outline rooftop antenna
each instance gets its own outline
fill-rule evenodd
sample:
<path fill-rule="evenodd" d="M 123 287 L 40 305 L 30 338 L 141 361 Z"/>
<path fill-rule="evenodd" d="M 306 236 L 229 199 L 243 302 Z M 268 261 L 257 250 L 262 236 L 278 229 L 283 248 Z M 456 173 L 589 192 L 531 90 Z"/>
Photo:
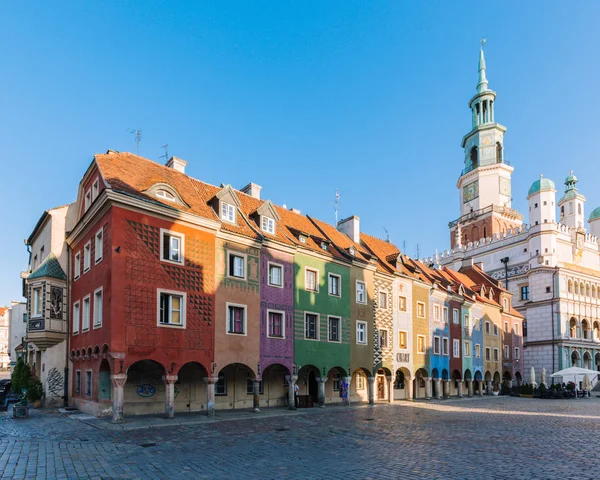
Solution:
<path fill-rule="evenodd" d="M 135 129 L 129 128 L 128 127 L 127 132 L 135 136 L 137 152 L 138 157 L 139 155 L 139 147 L 141 140 L 142 135 L 141 134 L 141 130 L 139 129 Z"/>
<path fill-rule="evenodd" d="M 163 148 L 165 152 L 163 156 L 162 154 L 159 158 L 164 158 L 166 162 L 167 161 L 169 160 L 168 147 L 168 143 L 160 147 Z"/>
<path fill-rule="evenodd" d="M 406 255 L 406 242 L 407 241 L 403 240 L 403 251 Z"/>
<path fill-rule="evenodd" d="M 335 225 L 337 229 L 338 222 L 338 218 L 339 200 L 340 196 L 341 198 L 342 193 L 339 192 L 338 189 L 336 189 L 335 194 L 335 201 L 332 205 L 334 206 L 335 214 Z"/>
<path fill-rule="evenodd" d="M 390 237 L 389 232 L 385 226 L 383 226 L 383 228 L 386 233 L 386 242 L 390 243 Z"/>
<path fill-rule="evenodd" d="M 420 253 L 419 244 L 417 244 L 416 249 L 416 258 L 418 261 L 420 257 Z"/>

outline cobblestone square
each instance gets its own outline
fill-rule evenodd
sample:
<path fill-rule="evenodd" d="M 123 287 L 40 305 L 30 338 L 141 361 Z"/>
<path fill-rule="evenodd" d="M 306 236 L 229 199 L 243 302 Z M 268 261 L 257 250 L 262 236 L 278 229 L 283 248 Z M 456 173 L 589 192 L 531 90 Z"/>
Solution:
<path fill-rule="evenodd" d="M 0 470 L 2 479 L 45 478 L 147 479 L 294 478 L 328 479 L 347 478 L 385 479 L 408 478 L 499 478 L 527 479 L 570 478 L 589 479 L 598 478 L 600 438 L 600 398 L 565 401 L 548 401 L 506 397 L 492 398 L 454 399 L 441 402 L 420 402 L 345 408 L 337 407 L 290 412 L 283 410 L 239 418 L 222 416 L 215 422 L 120 431 L 101 428 L 102 424 L 90 425 L 55 410 L 35 411 L 29 420 L 14 420 L 5 412 L 0 418 Z"/>

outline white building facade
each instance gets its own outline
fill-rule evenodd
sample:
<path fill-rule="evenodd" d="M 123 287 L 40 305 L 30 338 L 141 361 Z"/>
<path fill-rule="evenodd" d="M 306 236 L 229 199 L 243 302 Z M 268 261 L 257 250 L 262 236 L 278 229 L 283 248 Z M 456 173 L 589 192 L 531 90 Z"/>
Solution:
<path fill-rule="evenodd" d="M 480 51 L 478 91 L 469 104 L 473 118 L 472 130 L 464 137 L 462 145 L 465 150 L 465 165 L 457 185 L 460 190 L 460 217 L 449 224 L 451 235 L 451 249 L 428 260 L 456 269 L 467 263 L 480 264 L 487 273 L 504 284 L 513 295 L 513 306 L 527 318 L 523 349 L 524 373 L 534 367 L 539 376 L 543 367 L 549 373 L 571 366 L 600 370 L 600 207 L 595 209 L 585 222 L 585 197 L 576 189 L 577 179 L 571 172 L 565 180 L 564 192 L 558 200 L 555 182 L 542 176 L 533 182 L 527 196 L 529 205 L 528 224 L 523 223 L 524 216 L 510 207 L 512 168 L 504 158 L 504 134 L 507 129 L 495 122 L 494 113 L 495 92 L 488 89 L 483 51 Z"/>
<path fill-rule="evenodd" d="M 27 318 L 26 304 L 22 302 L 13 301 L 8 310 L 9 336 L 8 346 L 10 361 L 11 373 L 23 351 L 23 341 L 26 334 Z"/>

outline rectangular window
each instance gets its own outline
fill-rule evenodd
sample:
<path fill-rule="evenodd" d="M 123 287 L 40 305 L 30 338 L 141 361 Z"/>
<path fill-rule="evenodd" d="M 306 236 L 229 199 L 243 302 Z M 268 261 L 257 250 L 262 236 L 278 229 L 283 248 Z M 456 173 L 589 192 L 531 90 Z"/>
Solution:
<path fill-rule="evenodd" d="M 407 332 L 405 331 L 399 331 L 399 348 L 402 349 L 407 349 Z"/>
<path fill-rule="evenodd" d="M 340 335 L 341 319 L 338 317 L 328 317 L 328 340 L 331 342 L 340 342 Z"/>
<path fill-rule="evenodd" d="M 229 257 L 229 276 L 239 278 L 245 278 L 245 258 L 246 257 L 230 253 L 228 259 Z"/>
<path fill-rule="evenodd" d="M 470 350 L 470 345 L 469 341 L 464 341 L 463 344 L 463 356 L 468 357 L 472 356 L 471 355 Z"/>
<path fill-rule="evenodd" d="M 80 302 L 78 301 L 73 304 L 73 317 L 72 322 L 73 334 L 77 334 L 79 332 L 80 320 Z"/>
<path fill-rule="evenodd" d="M 268 311 L 267 310 L 268 320 L 269 337 L 284 338 L 284 327 L 285 329 L 284 320 L 284 312 Z"/>
<path fill-rule="evenodd" d="M 465 314 L 463 320 L 463 328 L 469 329 L 469 315 Z"/>
<path fill-rule="evenodd" d="M 76 372 L 75 379 L 75 391 L 78 396 L 81 392 L 81 371 L 77 370 Z"/>
<path fill-rule="evenodd" d="M 529 285 L 524 285 L 520 287 L 520 297 L 522 301 L 530 300 L 529 299 Z"/>
<path fill-rule="evenodd" d="M 367 322 L 357 321 L 356 330 L 356 338 L 357 344 L 367 344 Z"/>
<path fill-rule="evenodd" d="M 364 304 L 368 303 L 366 301 L 366 287 L 365 283 L 358 281 L 356 283 L 356 303 Z"/>
<path fill-rule="evenodd" d="M 379 332 L 379 338 L 380 348 L 387 348 L 388 346 L 388 330 L 384 329 L 380 329 Z"/>
<path fill-rule="evenodd" d="M 161 229 L 162 247 L 162 260 L 164 261 L 182 264 L 184 259 L 183 253 L 184 245 L 184 235 L 182 234 Z"/>
<path fill-rule="evenodd" d="M 364 375 L 360 374 L 357 374 L 357 390 L 365 390 L 365 379 Z"/>
<path fill-rule="evenodd" d="M 487 361 L 491 361 L 491 349 L 488 347 L 486 347 L 485 352 L 485 360 Z"/>
<path fill-rule="evenodd" d="M 515 347 L 515 357 L 514 355 L 515 360 L 520 360 L 520 349 L 517 347 Z"/>
<path fill-rule="evenodd" d="M 508 322 L 504 322 L 504 331 L 507 333 L 509 333 L 509 324 Z"/>
<path fill-rule="evenodd" d="M 510 358 L 510 349 L 508 345 L 505 345 L 504 348 L 504 359 L 507 360 Z"/>
<path fill-rule="evenodd" d="M 221 202 L 221 219 L 228 222 L 234 223 L 235 221 L 235 208 L 234 206 L 224 202 Z"/>
<path fill-rule="evenodd" d="M 85 244 L 84 249 L 84 273 L 85 273 L 90 270 L 91 264 L 91 242 L 89 241 Z"/>
<path fill-rule="evenodd" d="M 498 325 L 494 324 L 493 327 L 494 335 L 497 336 L 498 336 L 499 332 Z"/>
<path fill-rule="evenodd" d="M 93 202 L 97 197 L 99 193 L 99 183 L 98 179 L 96 179 L 93 184 L 92 187 L 92 194 L 91 196 Z"/>
<path fill-rule="evenodd" d="M 488 321 L 486 321 L 485 326 L 485 332 L 486 334 L 490 334 L 490 322 Z"/>
<path fill-rule="evenodd" d="M 514 325 L 514 331 L 515 335 L 518 335 L 519 333 L 519 325 L 520 324 L 516 323 Z"/>
<path fill-rule="evenodd" d="M 480 344 L 476 344 L 475 347 L 475 356 L 476 358 L 480 358 L 481 356 L 481 348 Z"/>
<path fill-rule="evenodd" d="M 334 373 L 333 376 L 333 381 L 332 388 L 333 386 L 333 391 L 340 391 L 341 381 L 341 374 L 339 373 Z"/>
<path fill-rule="evenodd" d="M 232 334 L 245 334 L 246 329 L 245 326 L 246 309 L 244 306 L 228 305 L 228 310 L 227 308 L 228 316 L 227 333 Z"/>
<path fill-rule="evenodd" d="M 90 297 L 89 295 L 83 299 L 82 316 L 82 331 L 84 332 L 89 330 L 90 324 Z"/>
<path fill-rule="evenodd" d="M 456 339 L 453 339 L 453 357 L 455 358 L 459 358 L 460 356 L 460 340 Z"/>
<path fill-rule="evenodd" d="M 158 290 L 159 306 L 159 325 L 182 327 L 185 327 L 185 306 L 186 296 L 184 293 Z"/>
<path fill-rule="evenodd" d="M 37 287 L 32 289 L 33 316 L 38 317 L 42 316 L 42 287 Z"/>
<path fill-rule="evenodd" d="M 444 337 L 443 339 L 442 337 L 442 354 L 447 356 L 448 354 L 449 356 L 449 342 L 448 338 Z"/>
<path fill-rule="evenodd" d="M 459 324 L 459 310 L 457 309 L 453 309 L 453 323 L 455 324 Z"/>
<path fill-rule="evenodd" d="M 269 285 L 273 286 L 282 287 L 283 285 L 283 267 L 280 265 L 269 263 L 268 266 L 268 279 Z"/>
<path fill-rule="evenodd" d="M 305 313 L 305 339 L 311 339 L 318 340 L 318 315 L 309 313 Z"/>
<path fill-rule="evenodd" d="M 440 306 L 438 305 L 434 305 L 433 310 L 433 312 L 434 320 L 439 321 L 440 319 Z"/>
<path fill-rule="evenodd" d="M 318 273 L 316 270 L 306 269 L 305 274 L 305 289 L 309 291 L 317 292 L 318 290 L 318 283 L 317 279 L 318 277 Z"/>
<path fill-rule="evenodd" d="M 91 198 L 91 190 L 89 190 L 85 193 L 84 204 L 84 212 L 88 212 L 86 211 L 90 208 L 92 199 Z"/>
<path fill-rule="evenodd" d="M 224 376 L 219 376 L 217 381 L 215 384 L 215 395 L 218 396 L 227 396 L 227 378 Z"/>
<path fill-rule="evenodd" d="M 44 259 L 45 255 L 45 248 L 43 245 L 40 249 L 40 261 L 41 263 Z"/>
<path fill-rule="evenodd" d="M 75 254 L 74 261 L 74 280 L 76 280 L 80 277 L 81 269 L 81 253 L 79 252 Z"/>
<path fill-rule="evenodd" d="M 96 233 L 95 240 L 95 264 L 99 263 L 102 259 L 103 255 L 103 230 L 101 230 Z"/>
<path fill-rule="evenodd" d="M 399 307 L 398 307 L 400 311 L 406 311 L 406 297 L 402 296 L 399 296 Z"/>
<path fill-rule="evenodd" d="M 444 307 L 443 310 L 443 319 L 444 323 L 448 323 L 449 319 L 449 309 L 446 307 Z"/>
<path fill-rule="evenodd" d="M 499 352 L 497 348 L 494 348 L 494 362 L 498 362 L 499 360 Z"/>
<path fill-rule="evenodd" d="M 271 217 L 262 216 L 262 224 L 261 226 L 263 231 L 267 233 L 274 234 L 275 232 L 275 224 L 274 219 L 270 218 Z"/>
<path fill-rule="evenodd" d="M 417 317 L 421 318 L 425 318 L 425 304 L 421 302 L 417 302 Z"/>
<path fill-rule="evenodd" d="M 440 337 L 436 336 L 434 336 L 433 341 L 433 353 L 437 355 L 441 354 L 440 353 Z"/>
<path fill-rule="evenodd" d="M 91 396 L 92 394 L 92 371 L 90 370 L 89 369 L 86 373 L 85 393 L 86 396 Z"/>
<path fill-rule="evenodd" d="M 254 393 L 254 380 L 248 377 L 247 382 L 247 395 L 253 395 Z M 264 393 L 264 389 L 262 380 L 258 382 L 259 384 L 259 395 L 263 395 Z"/>
<path fill-rule="evenodd" d="M 387 293 L 383 292 L 380 292 L 379 295 L 379 308 L 383 309 L 387 309 Z"/>
<path fill-rule="evenodd" d="M 93 304 L 94 324 L 93 322 L 94 328 L 102 327 L 103 305 L 103 294 L 102 287 L 94 292 L 94 306 Z"/>
<path fill-rule="evenodd" d="M 425 353 L 425 336 L 421 335 L 418 335 L 417 340 L 417 349 L 418 353 Z"/>
<path fill-rule="evenodd" d="M 506 298 L 504 298 L 503 301 L 503 307 L 505 311 L 508 311 L 509 309 L 509 300 Z"/>
<path fill-rule="evenodd" d="M 38 257 L 36 253 L 33 258 L 33 264 L 32 271 L 36 269 L 38 264 Z"/>
<path fill-rule="evenodd" d="M 340 297 L 341 295 L 341 277 L 330 273 L 329 275 L 328 273 L 328 287 L 329 295 Z"/>

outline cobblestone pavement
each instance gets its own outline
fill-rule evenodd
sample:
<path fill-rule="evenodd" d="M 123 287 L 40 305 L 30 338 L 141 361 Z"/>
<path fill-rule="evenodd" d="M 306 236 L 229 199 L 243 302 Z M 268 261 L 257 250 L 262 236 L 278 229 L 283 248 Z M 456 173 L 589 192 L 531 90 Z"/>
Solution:
<path fill-rule="evenodd" d="M 314 410 L 307 414 L 268 416 L 203 424 L 122 431 L 101 430 L 55 411 L 36 411 L 29 420 L 14 420 L 6 414 L 0 414 L 0 479 L 36 478 L 158 479 L 235 479 L 239 478 L 282 479 L 341 479 L 356 478 L 373 479 L 452 478 L 487 479 L 538 479 L 561 478 L 596 479 L 600 476 L 600 398 L 560 401 L 494 397 L 423 403 L 419 402 L 359 408 L 334 407 Z"/>

